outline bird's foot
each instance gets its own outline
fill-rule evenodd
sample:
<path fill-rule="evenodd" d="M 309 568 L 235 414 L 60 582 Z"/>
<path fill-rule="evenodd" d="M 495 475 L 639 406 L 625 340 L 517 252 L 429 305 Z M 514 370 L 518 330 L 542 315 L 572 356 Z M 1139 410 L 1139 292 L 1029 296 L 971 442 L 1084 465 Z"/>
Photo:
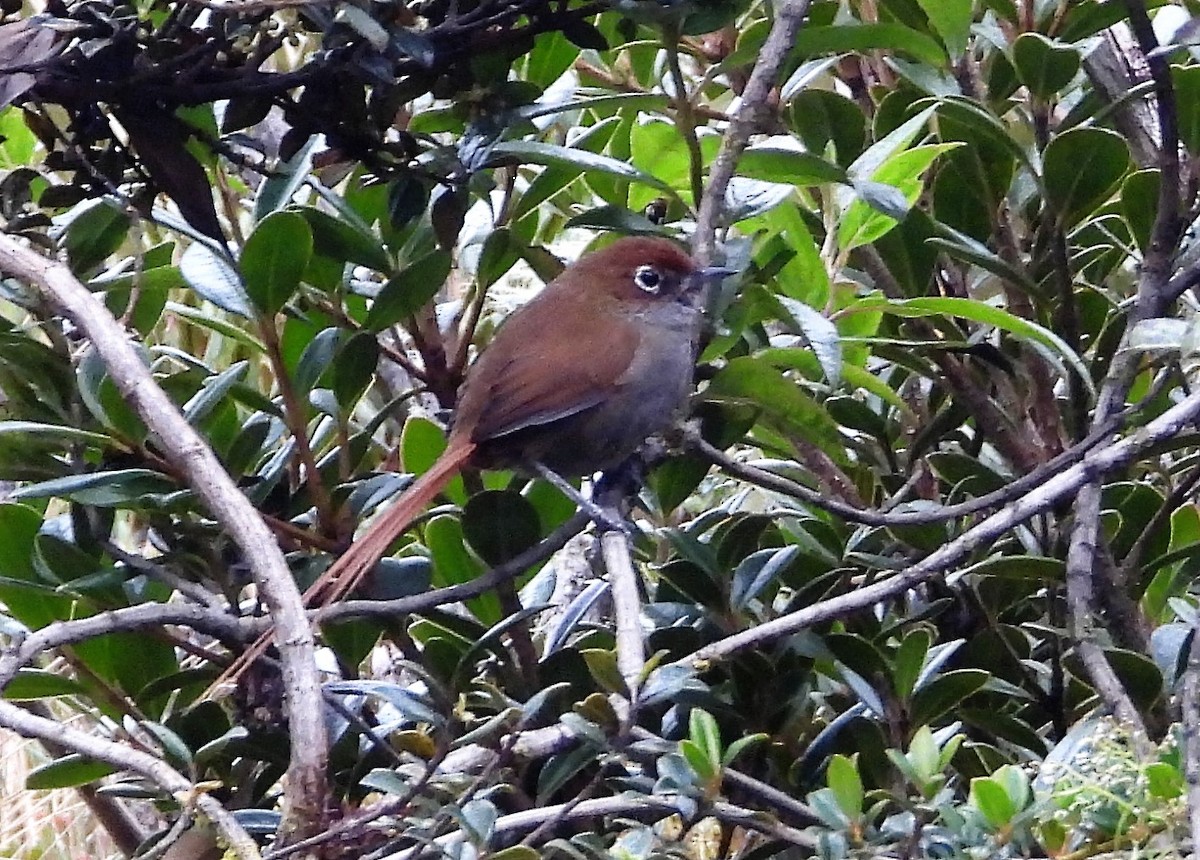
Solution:
<path fill-rule="evenodd" d="M 585 497 L 569 482 L 556 472 L 541 464 L 534 462 L 530 467 L 533 472 L 557 488 L 573 501 L 604 531 L 614 531 L 633 534 L 632 525 L 624 519 L 616 508 L 601 504 Z"/>

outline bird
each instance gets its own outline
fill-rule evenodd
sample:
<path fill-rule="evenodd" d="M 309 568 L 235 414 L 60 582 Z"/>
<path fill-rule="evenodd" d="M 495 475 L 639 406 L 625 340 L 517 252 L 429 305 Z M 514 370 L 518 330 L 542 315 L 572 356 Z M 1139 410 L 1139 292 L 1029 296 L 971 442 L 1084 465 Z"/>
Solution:
<path fill-rule="evenodd" d="M 667 428 L 684 406 L 691 387 L 702 327 L 705 287 L 733 273 L 729 268 L 702 266 L 670 239 L 631 235 L 580 257 L 527 303 L 512 312 L 467 371 L 457 399 L 444 452 L 304 593 L 305 606 L 326 605 L 344 597 L 363 580 L 423 509 L 465 468 L 504 468 L 535 474 L 540 466 L 564 477 L 580 477 L 611 469 L 635 453 L 649 437 Z M 268 647 L 271 634 L 269 630 L 213 684 L 233 679 Z"/>

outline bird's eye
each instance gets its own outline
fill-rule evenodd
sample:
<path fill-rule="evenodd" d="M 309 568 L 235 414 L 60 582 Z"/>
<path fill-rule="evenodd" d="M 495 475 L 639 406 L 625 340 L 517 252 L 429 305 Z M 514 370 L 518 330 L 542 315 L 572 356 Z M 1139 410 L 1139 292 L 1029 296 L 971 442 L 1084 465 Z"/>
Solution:
<path fill-rule="evenodd" d="M 655 295 L 659 290 L 662 282 L 662 277 L 658 271 L 652 266 L 640 266 L 635 273 L 634 280 L 636 285 L 642 290 Z"/>

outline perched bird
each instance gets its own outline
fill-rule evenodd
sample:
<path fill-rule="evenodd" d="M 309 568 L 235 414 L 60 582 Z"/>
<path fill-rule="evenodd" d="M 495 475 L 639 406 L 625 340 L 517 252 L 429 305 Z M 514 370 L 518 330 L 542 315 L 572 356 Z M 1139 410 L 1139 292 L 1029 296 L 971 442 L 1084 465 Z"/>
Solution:
<path fill-rule="evenodd" d="M 729 269 L 700 266 L 670 240 L 630 236 L 580 258 L 528 303 L 512 313 L 468 371 L 454 413 L 446 450 L 427 472 L 417 479 L 304 594 L 306 605 L 325 605 L 346 595 L 371 571 L 393 542 L 463 467 L 531 469 L 536 463 L 565 476 L 589 475 L 618 465 L 637 450 L 646 438 L 668 427 L 690 390 L 701 328 L 701 307 L 705 284 L 731 274 Z M 230 678 L 267 647 L 269 632 L 222 676 Z"/>

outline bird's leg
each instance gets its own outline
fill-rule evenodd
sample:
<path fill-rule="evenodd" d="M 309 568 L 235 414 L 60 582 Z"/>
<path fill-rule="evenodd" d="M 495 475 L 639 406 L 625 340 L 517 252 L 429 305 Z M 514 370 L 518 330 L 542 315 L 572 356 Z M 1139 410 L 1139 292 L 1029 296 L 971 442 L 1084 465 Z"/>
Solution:
<path fill-rule="evenodd" d="M 632 506 L 631 501 L 640 491 L 645 484 L 647 464 L 643 455 L 640 451 L 629 457 L 615 468 L 605 471 L 595 485 L 592 495 L 594 503 L 598 504 L 603 510 L 609 511 L 623 520 L 627 518 Z"/>
<path fill-rule="evenodd" d="M 540 463 L 535 461 L 528 465 L 528 469 L 551 484 L 562 492 L 593 520 L 601 529 L 630 533 L 632 529 L 629 523 L 622 518 L 617 510 L 600 505 L 586 498 L 572 485 L 559 474 Z"/>

